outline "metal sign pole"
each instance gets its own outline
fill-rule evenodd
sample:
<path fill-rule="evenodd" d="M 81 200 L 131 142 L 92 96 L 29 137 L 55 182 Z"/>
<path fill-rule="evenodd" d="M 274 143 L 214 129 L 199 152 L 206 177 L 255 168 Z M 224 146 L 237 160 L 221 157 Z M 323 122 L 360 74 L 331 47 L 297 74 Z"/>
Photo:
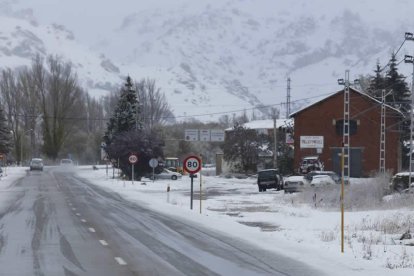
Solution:
<path fill-rule="evenodd" d="M 190 174 L 191 182 L 191 190 L 190 201 L 191 199 L 190 204 L 190 208 L 192 211 L 193 207 L 193 182 L 194 174 Z"/>
<path fill-rule="evenodd" d="M 134 164 L 132 164 L 132 184 L 134 184 Z"/>

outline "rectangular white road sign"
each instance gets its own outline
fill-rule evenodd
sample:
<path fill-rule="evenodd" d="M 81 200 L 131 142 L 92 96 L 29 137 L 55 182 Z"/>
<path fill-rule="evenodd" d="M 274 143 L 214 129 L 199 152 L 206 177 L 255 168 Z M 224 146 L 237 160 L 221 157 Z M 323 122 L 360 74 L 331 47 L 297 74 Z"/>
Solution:
<path fill-rule="evenodd" d="M 185 141 L 197 141 L 199 140 L 198 133 L 198 129 L 186 129 L 185 132 L 185 138 L 184 136 Z"/>

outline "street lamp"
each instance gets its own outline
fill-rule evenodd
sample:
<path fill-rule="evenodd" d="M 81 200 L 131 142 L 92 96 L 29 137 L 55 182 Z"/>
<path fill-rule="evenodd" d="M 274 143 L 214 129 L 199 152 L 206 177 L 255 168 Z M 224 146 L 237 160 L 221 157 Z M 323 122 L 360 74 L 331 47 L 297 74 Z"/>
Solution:
<path fill-rule="evenodd" d="M 24 131 L 22 137 L 21 136 L 20 147 L 20 165 L 22 168 L 23 164 L 23 138 L 25 137 L 26 133 L 33 131 L 33 129 L 29 129 L 29 130 Z"/>

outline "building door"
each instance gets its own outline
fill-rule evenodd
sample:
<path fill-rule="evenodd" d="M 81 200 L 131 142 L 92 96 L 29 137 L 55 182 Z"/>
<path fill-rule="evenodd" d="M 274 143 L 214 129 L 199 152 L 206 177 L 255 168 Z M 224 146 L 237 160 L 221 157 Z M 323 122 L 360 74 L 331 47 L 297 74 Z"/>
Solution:
<path fill-rule="evenodd" d="M 351 153 L 350 160 L 350 177 L 362 177 L 362 166 L 363 152 L 363 148 L 359 147 L 358 148 L 354 148 L 350 148 Z M 332 165 L 333 171 L 340 175 L 342 174 L 341 167 L 341 153 L 342 149 L 340 148 L 331 148 L 332 158 L 333 165 L 332 163 Z"/>

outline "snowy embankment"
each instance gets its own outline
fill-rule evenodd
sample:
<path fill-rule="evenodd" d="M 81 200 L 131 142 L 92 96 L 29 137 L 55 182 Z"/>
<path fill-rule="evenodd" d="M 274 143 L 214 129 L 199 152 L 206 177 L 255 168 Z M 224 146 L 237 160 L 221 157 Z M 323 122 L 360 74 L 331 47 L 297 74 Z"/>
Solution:
<path fill-rule="evenodd" d="M 414 273 L 414 246 L 400 245 L 401 242 L 414 243 L 414 240 L 399 241 L 403 233 L 413 228 L 414 216 L 414 197 L 395 197 L 382 207 L 375 199 L 365 195 L 361 191 L 363 186 L 370 188 L 372 184 L 368 184 L 363 181 L 355 181 L 353 189 L 347 189 L 345 220 L 345 253 L 340 252 L 341 237 L 339 203 L 339 187 L 321 188 L 294 194 L 286 194 L 281 191 L 270 191 L 259 194 L 255 178 L 240 179 L 211 176 L 202 176 L 202 200 L 200 213 L 200 178 L 194 179 L 194 193 L 193 210 L 190 210 L 190 179 L 187 175 L 178 180 L 158 180 L 154 182 L 146 179 L 134 182 L 113 178 L 112 168 L 108 172 L 103 168 L 96 170 L 85 166 L 76 171 L 81 177 L 89 180 L 94 184 L 117 193 L 129 200 L 143 204 L 150 208 L 178 218 L 188 220 L 247 241 L 257 246 L 286 255 L 309 264 L 325 271 L 330 275 L 410 275 Z M 312 201 L 316 191 L 317 201 Z M 369 190 L 366 194 L 374 194 Z M 359 204 L 355 201 L 365 201 Z M 410 201 L 412 205 L 405 205 Z M 353 200 L 348 200 L 352 196 Z"/>

